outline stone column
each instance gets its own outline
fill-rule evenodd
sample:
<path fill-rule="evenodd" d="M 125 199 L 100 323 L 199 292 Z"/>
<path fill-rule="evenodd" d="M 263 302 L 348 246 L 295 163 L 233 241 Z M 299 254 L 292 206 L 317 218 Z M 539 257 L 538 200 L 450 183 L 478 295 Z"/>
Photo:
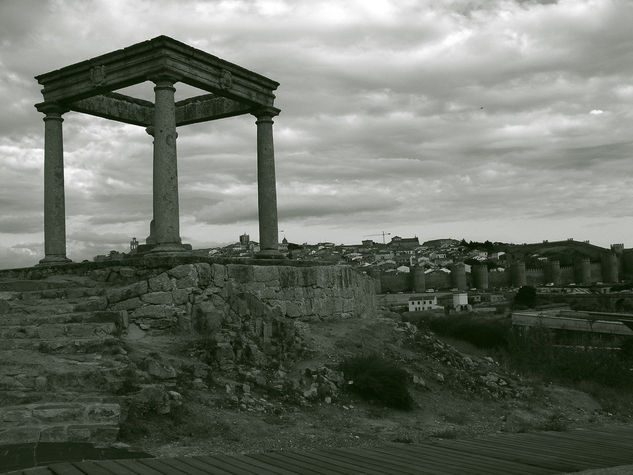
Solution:
<path fill-rule="evenodd" d="M 266 257 L 275 258 L 281 257 L 278 247 L 278 227 L 275 172 L 272 118 L 279 113 L 277 109 L 263 109 L 253 113 L 256 117 L 257 133 L 257 164 L 259 229 L 260 251 L 257 257 Z"/>
<path fill-rule="evenodd" d="M 155 185 L 153 187 L 152 218 L 150 224 L 150 231 L 149 235 L 145 240 L 146 244 L 151 245 L 156 245 L 155 230 L 155 220 L 157 195 Z M 156 166 L 156 156 L 155 151 L 154 140 L 152 141 L 153 155 L 153 183 L 156 183 L 157 179 L 156 174 L 157 167 Z M 154 126 L 150 126 L 145 129 L 146 133 L 154 138 Z"/>
<path fill-rule="evenodd" d="M 52 265 L 72 262 L 66 256 L 65 204 L 64 175 L 63 150 L 62 114 L 67 111 L 55 104 L 44 104 L 37 107 L 39 111 L 46 114 L 44 118 L 45 127 L 44 148 L 44 245 L 45 257 L 39 261 L 41 265 Z"/>
<path fill-rule="evenodd" d="M 174 93 L 176 89 L 172 86 L 177 79 L 169 76 L 162 76 L 152 80 L 155 84 L 154 135 L 153 186 L 154 222 L 154 238 L 157 245 L 151 252 L 180 252 L 184 251 L 179 233 L 179 212 L 176 139 L 177 139 L 176 127 Z"/>

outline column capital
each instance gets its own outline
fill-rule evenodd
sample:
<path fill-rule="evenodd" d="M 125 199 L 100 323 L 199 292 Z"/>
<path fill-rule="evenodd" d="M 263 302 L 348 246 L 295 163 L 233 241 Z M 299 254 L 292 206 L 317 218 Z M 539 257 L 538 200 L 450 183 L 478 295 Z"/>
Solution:
<path fill-rule="evenodd" d="M 280 109 L 273 107 L 262 107 L 252 111 L 251 114 L 255 116 L 257 119 L 256 123 L 268 121 L 272 122 L 272 118 L 276 116 L 280 113 Z"/>
<path fill-rule="evenodd" d="M 175 90 L 174 83 L 180 81 L 180 77 L 176 75 L 167 73 L 162 73 L 155 76 L 150 77 L 149 80 L 155 83 L 154 90 L 161 89 L 170 89 Z"/>
<path fill-rule="evenodd" d="M 44 102 L 35 105 L 36 109 L 40 112 L 44 113 L 46 116 L 46 118 L 61 118 L 61 115 L 69 111 L 68 107 L 65 107 L 58 103 L 50 102 Z"/>

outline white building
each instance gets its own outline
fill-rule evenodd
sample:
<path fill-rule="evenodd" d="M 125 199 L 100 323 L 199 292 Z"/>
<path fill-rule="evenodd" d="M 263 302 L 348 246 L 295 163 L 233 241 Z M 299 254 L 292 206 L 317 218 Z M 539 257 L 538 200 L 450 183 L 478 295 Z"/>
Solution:
<path fill-rule="evenodd" d="M 447 308 L 456 311 L 465 311 L 471 308 L 468 303 L 468 294 L 464 292 L 445 292 L 431 293 L 427 290 L 428 293 L 424 295 L 410 297 L 408 302 L 409 306 L 409 311 L 421 311 L 441 309 Z"/>
<path fill-rule="evenodd" d="M 421 295 L 423 296 L 418 296 L 410 297 L 408 302 L 409 306 L 409 311 L 421 311 L 437 309 L 443 308 L 437 304 L 437 296 Z"/>

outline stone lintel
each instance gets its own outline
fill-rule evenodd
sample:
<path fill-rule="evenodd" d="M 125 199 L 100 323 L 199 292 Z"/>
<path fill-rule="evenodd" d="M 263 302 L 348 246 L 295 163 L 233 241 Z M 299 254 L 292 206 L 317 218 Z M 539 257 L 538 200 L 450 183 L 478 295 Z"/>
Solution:
<path fill-rule="evenodd" d="M 272 85 L 258 82 L 255 74 L 225 62 L 207 62 L 198 57 L 179 54 L 170 51 L 166 61 L 167 70 L 180 76 L 182 82 L 217 95 L 243 102 L 256 106 L 273 106 L 275 96 L 273 92 L 279 84 L 269 80 Z"/>
<path fill-rule="evenodd" d="M 41 112 L 59 112 L 63 113 L 70 110 L 120 122 L 152 128 L 154 109 L 154 103 L 117 93 L 107 93 L 63 105 L 45 102 L 37 104 L 36 108 Z M 255 109 L 251 106 L 242 102 L 211 94 L 207 94 L 186 99 L 176 103 L 176 125 L 181 126 L 251 113 L 257 116 L 263 109 L 259 108 Z M 266 115 L 274 116 L 280 113 L 279 109 L 268 107 L 265 111 L 270 111 Z"/>
<path fill-rule="evenodd" d="M 180 126 L 241 115 L 251 112 L 252 107 L 244 103 L 212 94 L 208 94 L 195 97 L 180 101 L 176 103 L 176 125 Z"/>
<path fill-rule="evenodd" d="M 108 93 L 76 101 L 69 104 L 68 107 L 71 110 L 125 123 L 147 127 L 153 125 L 154 106 L 152 102 L 142 100 L 116 93 Z"/>
<path fill-rule="evenodd" d="M 275 97 L 273 91 L 278 87 L 278 83 L 239 66 L 165 36 L 161 36 L 47 73 L 36 76 L 36 80 L 44 86 L 42 93 L 46 102 L 69 103 L 143 82 L 154 77 L 164 74 L 176 75 L 183 82 L 210 92 L 253 105 L 272 106 Z"/>

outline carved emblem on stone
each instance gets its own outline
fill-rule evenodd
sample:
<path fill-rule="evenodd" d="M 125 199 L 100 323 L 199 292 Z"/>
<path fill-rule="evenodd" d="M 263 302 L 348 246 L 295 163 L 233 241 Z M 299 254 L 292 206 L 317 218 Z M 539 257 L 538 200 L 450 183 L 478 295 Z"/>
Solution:
<path fill-rule="evenodd" d="M 231 87 L 232 87 L 232 76 L 230 72 L 226 70 L 222 70 L 220 74 L 220 78 L 219 82 L 222 89 L 227 89 Z"/>
<path fill-rule="evenodd" d="M 99 85 L 103 83 L 105 79 L 106 75 L 105 68 L 104 64 L 99 66 L 94 66 L 90 71 L 90 76 L 91 82 L 95 85 Z"/>

